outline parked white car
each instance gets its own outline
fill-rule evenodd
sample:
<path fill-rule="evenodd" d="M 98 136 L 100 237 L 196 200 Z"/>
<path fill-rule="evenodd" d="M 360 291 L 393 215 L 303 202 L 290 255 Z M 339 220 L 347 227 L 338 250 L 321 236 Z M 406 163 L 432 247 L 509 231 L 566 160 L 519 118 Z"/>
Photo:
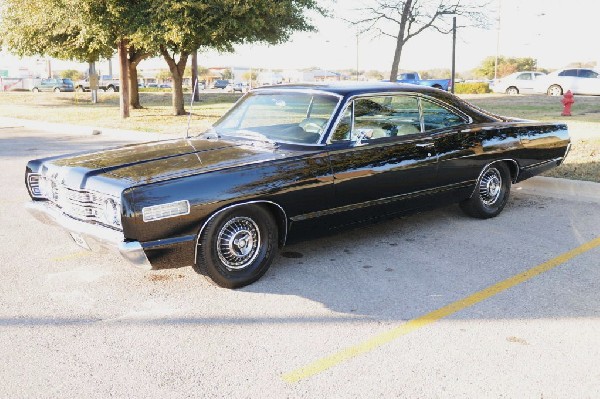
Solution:
<path fill-rule="evenodd" d="M 600 95 L 600 72 L 587 68 L 567 68 L 555 71 L 547 75 L 542 79 L 540 79 L 537 85 L 537 92 L 555 96 L 563 95 L 566 91 L 571 90 L 572 94 Z"/>
<path fill-rule="evenodd" d="M 525 71 L 517 72 L 499 79 L 495 80 L 489 85 L 493 92 L 498 93 L 505 93 L 510 95 L 514 95 L 522 93 L 533 93 L 536 89 L 536 84 L 539 79 L 545 76 L 545 74 L 541 72 Z"/>

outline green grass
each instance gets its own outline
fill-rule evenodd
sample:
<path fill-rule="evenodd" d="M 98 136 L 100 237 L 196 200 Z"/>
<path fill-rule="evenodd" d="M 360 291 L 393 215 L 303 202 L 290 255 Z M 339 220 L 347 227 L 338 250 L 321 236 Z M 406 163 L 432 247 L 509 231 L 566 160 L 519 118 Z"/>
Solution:
<path fill-rule="evenodd" d="M 144 109 L 136 110 L 131 108 L 131 117 L 125 120 L 120 118 L 118 93 L 98 93 L 99 100 L 98 104 L 91 104 L 91 93 L 47 93 L 8 92 L 0 94 L 0 116 L 101 127 L 155 132 L 162 133 L 185 132 L 188 121 L 188 116 L 172 116 L 171 93 L 154 92 L 146 93 L 140 93 L 140 101 Z M 227 111 L 240 96 L 239 94 L 219 93 L 201 93 L 201 100 L 193 105 L 191 126 L 193 130 L 203 130 Z M 186 94 L 185 98 L 186 110 L 190 110 L 190 94 Z"/>
<path fill-rule="evenodd" d="M 131 117 L 125 120 L 120 119 L 118 93 L 99 93 L 99 104 L 91 104 L 91 93 L 54 93 L 0 92 L 0 116 L 110 128 L 156 132 L 161 133 L 182 133 L 187 130 L 188 116 L 172 116 L 171 94 L 162 92 L 140 92 L 141 104 L 146 108 L 139 110 L 131 109 Z M 576 96 L 571 118 L 560 116 L 563 109 L 560 97 L 551 97 L 543 95 L 519 96 L 512 96 L 492 94 L 460 96 L 465 99 L 482 108 L 498 114 L 527 119 L 562 122 L 567 123 L 574 138 L 572 149 L 564 164 L 546 173 L 549 176 L 600 182 L 600 97 L 586 97 Z M 241 94 L 200 92 L 201 101 L 194 104 L 191 126 L 192 133 L 202 131 L 223 114 L 239 98 Z M 186 110 L 190 109 L 190 93 L 185 96 Z"/>

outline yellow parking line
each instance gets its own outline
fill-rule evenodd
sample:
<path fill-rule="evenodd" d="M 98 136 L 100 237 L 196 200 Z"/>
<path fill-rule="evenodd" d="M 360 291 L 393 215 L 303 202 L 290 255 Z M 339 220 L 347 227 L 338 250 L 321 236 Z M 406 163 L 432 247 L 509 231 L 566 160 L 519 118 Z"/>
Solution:
<path fill-rule="evenodd" d="M 92 252 L 90 251 L 81 251 L 74 253 L 60 257 L 57 257 L 51 258 L 52 261 L 57 262 L 65 261 L 79 258 L 87 256 Z"/>
<path fill-rule="evenodd" d="M 600 246 L 600 236 L 578 247 L 530 269 L 486 288 L 462 299 L 417 318 L 411 320 L 397 327 L 354 346 L 347 348 L 283 375 L 282 379 L 289 383 L 295 383 L 320 373 L 343 362 L 375 349 L 396 339 L 451 315 L 459 311 L 474 305 L 484 300 L 531 279 L 558 266 L 583 253 Z"/>

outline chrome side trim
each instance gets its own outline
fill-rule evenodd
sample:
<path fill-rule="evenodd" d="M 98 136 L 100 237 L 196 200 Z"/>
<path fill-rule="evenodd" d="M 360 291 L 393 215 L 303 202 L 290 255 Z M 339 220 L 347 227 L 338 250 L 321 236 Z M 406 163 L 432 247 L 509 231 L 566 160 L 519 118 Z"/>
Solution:
<path fill-rule="evenodd" d="M 352 204 L 320 211 L 313 212 L 292 217 L 290 220 L 294 222 L 306 220 L 352 210 L 367 208 L 372 206 L 389 204 L 398 201 L 441 192 L 468 187 L 474 183 L 473 181 L 466 181 L 457 183 L 435 188 L 416 191 L 410 193 L 397 195 L 363 202 L 362 203 Z"/>
<path fill-rule="evenodd" d="M 285 244 L 287 238 L 288 230 L 288 218 L 286 213 L 284 209 L 278 204 L 272 201 L 264 200 L 255 200 L 251 201 L 248 201 L 227 206 L 219 210 L 211 215 L 203 224 L 198 233 L 196 241 L 195 252 L 195 257 L 194 261 L 197 261 L 198 249 L 200 245 L 200 238 L 202 234 L 208 223 L 218 215 L 223 212 L 230 209 L 241 206 L 252 204 L 259 204 L 264 203 L 274 205 L 280 210 L 283 216 L 284 220 L 284 231 L 282 243 Z"/>
<path fill-rule="evenodd" d="M 565 158 L 563 157 L 559 157 L 540 162 L 530 165 L 523 167 L 523 170 L 526 170 L 538 167 L 549 163 L 558 162 L 562 161 Z"/>

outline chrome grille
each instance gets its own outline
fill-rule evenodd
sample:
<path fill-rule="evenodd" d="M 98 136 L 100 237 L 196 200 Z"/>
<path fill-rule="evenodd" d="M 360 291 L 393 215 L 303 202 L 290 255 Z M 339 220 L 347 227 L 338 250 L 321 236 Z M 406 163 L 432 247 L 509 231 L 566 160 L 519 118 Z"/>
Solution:
<path fill-rule="evenodd" d="M 108 225 L 104 219 L 103 213 L 106 200 L 113 197 L 92 191 L 74 189 L 58 183 L 52 179 L 45 176 L 39 177 L 39 185 L 41 194 L 59 208 L 67 215 L 76 219 L 84 221 L 104 224 Z M 114 225 L 109 227 L 115 228 Z"/>

